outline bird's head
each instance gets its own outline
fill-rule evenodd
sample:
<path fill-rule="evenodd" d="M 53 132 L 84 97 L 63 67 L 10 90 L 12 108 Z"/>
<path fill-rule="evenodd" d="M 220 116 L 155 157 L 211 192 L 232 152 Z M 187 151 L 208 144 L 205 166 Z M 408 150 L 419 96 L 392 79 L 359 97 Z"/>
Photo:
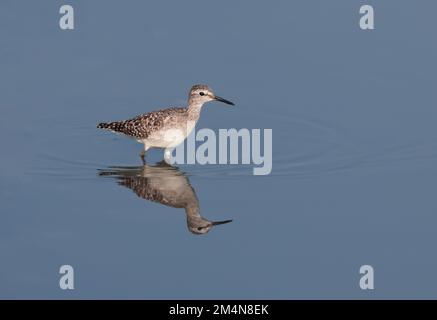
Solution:
<path fill-rule="evenodd" d="M 229 105 L 234 105 L 234 103 L 230 101 L 215 95 L 213 91 L 209 86 L 201 84 L 197 84 L 199 85 L 194 85 L 191 89 L 189 95 L 189 100 L 188 98 L 189 105 L 195 104 L 197 105 L 201 105 L 207 102 L 212 101 L 217 101 L 222 102 Z"/>
<path fill-rule="evenodd" d="M 206 219 L 199 217 L 192 218 L 188 217 L 187 222 L 189 230 L 194 234 L 201 235 L 208 233 L 214 226 L 219 225 L 220 225 L 232 222 L 233 220 L 214 221 L 210 221 Z"/>

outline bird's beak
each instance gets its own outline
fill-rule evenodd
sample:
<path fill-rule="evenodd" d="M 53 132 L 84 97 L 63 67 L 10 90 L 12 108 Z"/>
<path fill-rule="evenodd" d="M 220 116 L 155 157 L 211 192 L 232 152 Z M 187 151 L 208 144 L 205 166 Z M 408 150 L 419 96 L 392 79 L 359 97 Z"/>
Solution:
<path fill-rule="evenodd" d="M 214 96 L 214 98 L 213 96 L 214 100 L 219 101 L 225 103 L 229 105 L 234 105 L 234 103 L 230 101 L 218 96 Z"/>
<path fill-rule="evenodd" d="M 223 221 L 214 221 L 211 223 L 213 226 L 229 223 L 233 221 L 234 220 L 225 220 Z"/>

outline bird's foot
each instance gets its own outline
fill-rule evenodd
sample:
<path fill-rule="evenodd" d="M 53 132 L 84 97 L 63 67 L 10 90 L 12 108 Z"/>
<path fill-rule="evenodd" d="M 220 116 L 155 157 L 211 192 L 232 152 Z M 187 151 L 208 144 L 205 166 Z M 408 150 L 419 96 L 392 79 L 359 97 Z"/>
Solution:
<path fill-rule="evenodd" d="M 146 165 L 145 154 L 143 151 L 140 155 L 140 157 L 142 161 L 143 165 Z"/>

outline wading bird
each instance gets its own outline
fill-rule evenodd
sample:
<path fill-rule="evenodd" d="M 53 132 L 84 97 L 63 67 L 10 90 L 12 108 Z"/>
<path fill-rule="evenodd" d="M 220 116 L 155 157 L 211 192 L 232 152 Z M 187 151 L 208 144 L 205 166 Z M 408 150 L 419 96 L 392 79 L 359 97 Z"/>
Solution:
<path fill-rule="evenodd" d="M 145 155 L 147 150 L 151 148 L 164 148 L 164 158 L 167 162 L 170 160 L 172 149 L 184 141 L 194 128 L 199 119 L 202 107 L 206 102 L 213 101 L 219 101 L 229 105 L 235 105 L 232 102 L 218 96 L 206 85 L 199 84 L 192 87 L 189 93 L 187 107 L 171 108 L 149 112 L 128 120 L 103 123 L 98 124 L 97 128 L 106 129 L 117 133 L 121 133 L 135 139 L 145 146 L 140 154 L 141 159 L 145 164 Z"/>

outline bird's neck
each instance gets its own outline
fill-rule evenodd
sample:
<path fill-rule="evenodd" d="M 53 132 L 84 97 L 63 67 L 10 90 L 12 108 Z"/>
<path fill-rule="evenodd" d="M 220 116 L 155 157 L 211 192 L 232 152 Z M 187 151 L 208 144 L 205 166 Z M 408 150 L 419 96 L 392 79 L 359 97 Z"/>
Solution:
<path fill-rule="evenodd" d="M 195 208 L 193 211 L 193 207 L 190 211 L 187 207 L 186 210 L 187 224 L 192 227 L 204 226 L 209 223 L 211 222 L 202 217 L 197 206 L 197 211 Z"/>
<path fill-rule="evenodd" d="M 188 107 L 188 113 L 190 120 L 194 120 L 197 121 L 197 120 L 200 116 L 201 108 L 202 110 L 203 103 L 190 103 Z"/>
<path fill-rule="evenodd" d="M 203 220 L 203 218 L 200 213 L 199 205 L 198 201 L 191 201 L 190 203 L 189 201 L 185 207 L 186 214 L 188 219 L 191 220 Z"/>

